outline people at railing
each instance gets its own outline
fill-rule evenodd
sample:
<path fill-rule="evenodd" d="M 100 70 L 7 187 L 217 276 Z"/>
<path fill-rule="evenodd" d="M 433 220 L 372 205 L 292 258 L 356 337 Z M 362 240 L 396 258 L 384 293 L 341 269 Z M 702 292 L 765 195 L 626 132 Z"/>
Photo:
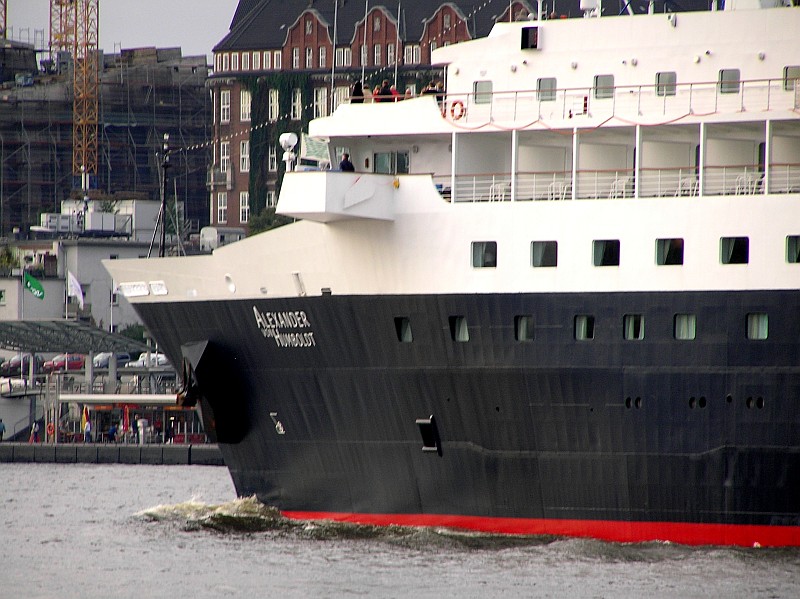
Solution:
<path fill-rule="evenodd" d="M 364 93 L 361 81 L 357 79 L 353 85 L 350 96 L 351 96 L 350 103 L 364 103 Z"/>
<path fill-rule="evenodd" d="M 342 159 L 339 166 L 340 171 L 347 172 L 354 172 L 355 170 L 353 163 L 350 161 L 348 152 L 342 155 Z"/>

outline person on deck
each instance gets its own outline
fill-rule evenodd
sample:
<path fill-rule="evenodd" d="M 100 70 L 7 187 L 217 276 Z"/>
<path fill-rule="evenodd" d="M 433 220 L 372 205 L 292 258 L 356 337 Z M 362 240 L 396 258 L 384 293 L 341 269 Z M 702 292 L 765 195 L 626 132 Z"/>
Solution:
<path fill-rule="evenodd" d="M 355 170 L 353 163 L 349 160 L 349 154 L 344 153 L 341 161 L 339 167 L 341 171 L 346 172 L 354 172 Z"/>

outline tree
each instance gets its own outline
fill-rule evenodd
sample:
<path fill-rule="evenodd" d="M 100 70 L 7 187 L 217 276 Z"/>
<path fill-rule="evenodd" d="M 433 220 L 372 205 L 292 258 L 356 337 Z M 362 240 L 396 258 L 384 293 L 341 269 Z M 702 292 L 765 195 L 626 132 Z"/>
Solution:
<path fill-rule="evenodd" d="M 267 207 L 261 211 L 258 215 L 251 217 L 248 223 L 249 235 L 253 235 L 291 223 L 295 219 L 281 215 L 276 215 L 274 207 Z"/>

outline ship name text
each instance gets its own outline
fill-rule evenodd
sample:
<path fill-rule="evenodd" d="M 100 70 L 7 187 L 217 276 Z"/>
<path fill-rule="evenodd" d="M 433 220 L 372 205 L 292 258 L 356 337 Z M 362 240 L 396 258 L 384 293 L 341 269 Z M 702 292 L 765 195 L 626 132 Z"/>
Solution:
<path fill-rule="evenodd" d="M 305 330 L 311 328 L 311 324 L 305 312 L 301 311 L 262 312 L 254 305 L 253 310 L 257 326 L 265 338 L 272 338 L 277 346 L 281 348 L 291 348 L 312 347 L 317 346 L 313 331 Z"/>

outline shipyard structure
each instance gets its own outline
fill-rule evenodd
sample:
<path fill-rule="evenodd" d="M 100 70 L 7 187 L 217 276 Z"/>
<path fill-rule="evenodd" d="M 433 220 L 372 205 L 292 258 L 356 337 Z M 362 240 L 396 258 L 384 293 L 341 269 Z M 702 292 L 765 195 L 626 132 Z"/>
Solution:
<path fill-rule="evenodd" d="M 69 52 L 59 52 L 57 59 L 37 67 L 37 50 L 30 44 L 6 41 L 6 55 L 13 54 L 17 68 L 4 70 L 0 87 L 0 237 L 23 239 L 31 237 L 31 227 L 43 226 L 41 214 L 60 213 L 62 202 L 72 199 L 109 200 L 109 211 L 114 199 L 132 197 L 160 202 L 163 180 L 161 150 L 167 133 L 175 150 L 171 152 L 166 195 L 179 201 L 185 211 L 179 218 L 184 235 L 198 232 L 208 221 L 206 174 L 210 158 L 211 102 L 205 86 L 209 70 L 205 56 L 183 56 L 180 48 L 146 48 L 124 49 L 108 55 L 98 50 L 97 129 L 97 171 L 84 179 L 73 169 L 73 149 L 74 63 Z"/>

